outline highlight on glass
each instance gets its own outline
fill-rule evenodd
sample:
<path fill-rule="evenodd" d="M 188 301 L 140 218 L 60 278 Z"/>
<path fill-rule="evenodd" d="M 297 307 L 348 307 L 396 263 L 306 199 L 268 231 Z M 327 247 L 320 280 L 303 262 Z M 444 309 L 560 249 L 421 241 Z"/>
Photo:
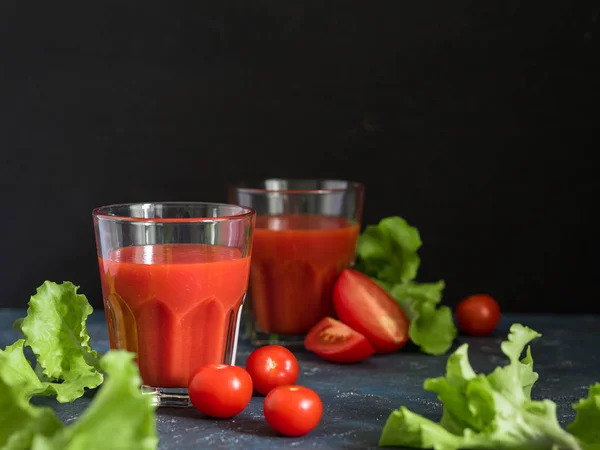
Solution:
<path fill-rule="evenodd" d="M 251 269 L 247 331 L 253 344 L 277 343 L 290 346 L 302 344 L 305 335 L 320 319 L 333 313 L 332 293 L 335 280 L 342 270 L 353 265 L 363 209 L 364 187 L 361 183 L 338 180 L 301 180 L 267 179 L 258 182 L 233 185 L 229 187 L 229 201 L 238 204 L 253 208 L 257 214 Z"/>
<path fill-rule="evenodd" d="M 187 384 L 192 373 L 202 365 L 214 363 L 235 364 L 240 319 L 248 284 L 255 212 L 250 208 L 227 204 L 192 202 L 164 202 L 109 205 L 94 209 L 93 216 L 104 304 L 111 348 L 127 350 L 136 353 L 145 391 L 154 396 L 158 405 L 188 406 Z"/>

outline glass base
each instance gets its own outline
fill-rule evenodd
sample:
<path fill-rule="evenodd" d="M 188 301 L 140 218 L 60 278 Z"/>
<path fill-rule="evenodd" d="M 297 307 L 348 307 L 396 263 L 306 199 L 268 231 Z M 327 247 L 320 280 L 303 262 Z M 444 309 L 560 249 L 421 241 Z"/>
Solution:
<path fill-rule="evenodd" d="M 189 398 L 188 391 L 186 388 L 167 388 L 153 387 L 145 385 L 142 385 L 142 394 L 152 396 L 153 405 L 157 407 L 190 407 L 192 404 Z"/>
<path fill-rule="evenodd" d="M 305 335 L 290 335 L 264 332 L 257 330 L 254 328 L 249 328 L 248 333 L 251 342 L 253 346 L 274 345 L 279 345 L 287 347 L 303 347 Z"/>

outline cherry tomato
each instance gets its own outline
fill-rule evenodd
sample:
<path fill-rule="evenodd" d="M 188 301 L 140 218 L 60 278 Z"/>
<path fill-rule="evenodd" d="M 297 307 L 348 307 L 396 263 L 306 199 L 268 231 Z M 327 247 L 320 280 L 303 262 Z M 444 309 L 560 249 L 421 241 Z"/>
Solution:
<path fill-rule="evenodd" d="M 288 436 L 295 437 L 305 435 L 314 429 L 321 419 L 323 410 L 322 402 L 318 394 L 311 389 L 301 386 L 280 386 L 269 392 L 264 401 L 264 415 L 267 422 L 276 432 Z"/>
<path fill-rule="evenodd" d="M 333 300 L 336 313 L 341 321 L 366 337 L 377 353 L 392 353 L 407 344 L 409 338 L 408 331 L 410 323 L 404 312 L 398 304 L 386 291 L 365 275 L 352 269 L 346 269 L 341 273 L 334 286 Z"/>
<path fill-rule="evenodd" d="M 199 368 L 191 377 L 188 388 L 190 400 L 196 409 L 206 415 L 217 418 L 230 418 L 242 412 L 251 400 L 253 389 L 251 376 L 242 367 L 220 364 L 211 364 Z"/>
<path fill-rule="evenodd" d="M 299 366 L 297 360 L 291 351 L 284 347 L 279 345 L 267 345 L 253 351 L 249 357 L 246 364 L 246 369 L 252 378 L 254 390 L 259 393 L 265 395 L 275 387 L 283 385 L 292 385 L 296 382 L 299 372 Z"/>
<path fill-rule="evenodd" d="M 501 314 L 499 305 L 492 297 L 486 294 L 477 294 L 468 297 L 461 301 L 458 306 L 456 312 L 456 322 L 460 330 L 467 334 L 478 336 L 487 335 L 493 332 L 499 323 Z"/>
<path fill-rule="evenodd" d="M 329 317 L 326 317 L 316 324 L 308 333 L 305 338 L 304 344 L 306 349 L 311 351 L 323 358 L 330 361 L 344 363 L 353 363 L 361 361 L 369 357 L 374 353 L 374 349 L 366 338 L 361 334 L 339 321 Z"/>

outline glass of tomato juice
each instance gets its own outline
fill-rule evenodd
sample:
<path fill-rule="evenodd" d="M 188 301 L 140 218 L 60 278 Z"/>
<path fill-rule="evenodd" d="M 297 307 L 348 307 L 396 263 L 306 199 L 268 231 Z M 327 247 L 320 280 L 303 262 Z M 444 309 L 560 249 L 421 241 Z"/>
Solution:
<path fill-rule="evenodd" d="M 247 331 L 254 346 L 272 343 L 290 346 L 302 345 L 305 334 L 324 317 L 333 314 L 332 292 L 336 279 L 342 270 L 353 265 L 362 214 L 364 191 L 363 185 L 356 182 L 333 180 L 266 179 L 258 182 L 233 185 L 229 187 L 229 201 L 252 208 L 257 211 L 250 279 Z"/>
<path fill-rule="evenodd" d="M 192 202 L 111 204 L 95 209 L 93 215 L 103 297 L 111 349 L 125 349 L 136 354 L 144 391 L 154 396 L 155 404 L 166 406 L 189 406 L 187 387 L 191 374 L 201 366 L 212 363 L 235 364 L 238 333 L 242 308 L 248 284 L 255 214 L 251 208 L 225 204 Z"/>

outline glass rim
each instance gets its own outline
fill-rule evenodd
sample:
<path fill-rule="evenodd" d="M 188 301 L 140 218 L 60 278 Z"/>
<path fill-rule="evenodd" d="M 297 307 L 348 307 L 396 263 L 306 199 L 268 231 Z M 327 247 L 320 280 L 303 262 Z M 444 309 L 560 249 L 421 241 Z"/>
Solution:
<path fill-rule="evenodd" d="M 252 184 L 265 181 L 279 181 L 312 182 L 329 182 L 346 183 L 348 186 L 341 188 L 326 188 L 304 189 L 292 189 L 288 188 L 282 189 L 275 189 L 261 188 L 245 186 L 243 180 L 236 183 L 230 184 L 229 189 L 247 193 L 270 193 L 293 194 L 318 194 L 339 193 L 353 191 L 364 191 L 364 184 L 356 181 L 338 179 L 322 178 L 324 179 L 314 178 L 260 178 L 262 179 L 248 180 Z"/>
<path fill-rule="evenodd" d="M 147 223 L 202 223 L 221 222 L 247 219 L 256 215 L 255 209 L 249 207 L 231 203 L 212 202 L 184 201 L 156 201 L 154 202 L 132 202 L 108 204 L 103 206 L 97 207 L 92 210 L 92 216 L 97 219 L 126 222 Z M 137 205 L 141 206 L 150 205 L 183 206 L 196 206 L 221 207 L 237 208 L 240 212 L 239 214 L 234 214 L 205 217 L 170 218 L 154 217 L 135 217 L 124 215 L 109 214 L 105 212 L 111 208 L 119 208 L 135 206 Z"/>

